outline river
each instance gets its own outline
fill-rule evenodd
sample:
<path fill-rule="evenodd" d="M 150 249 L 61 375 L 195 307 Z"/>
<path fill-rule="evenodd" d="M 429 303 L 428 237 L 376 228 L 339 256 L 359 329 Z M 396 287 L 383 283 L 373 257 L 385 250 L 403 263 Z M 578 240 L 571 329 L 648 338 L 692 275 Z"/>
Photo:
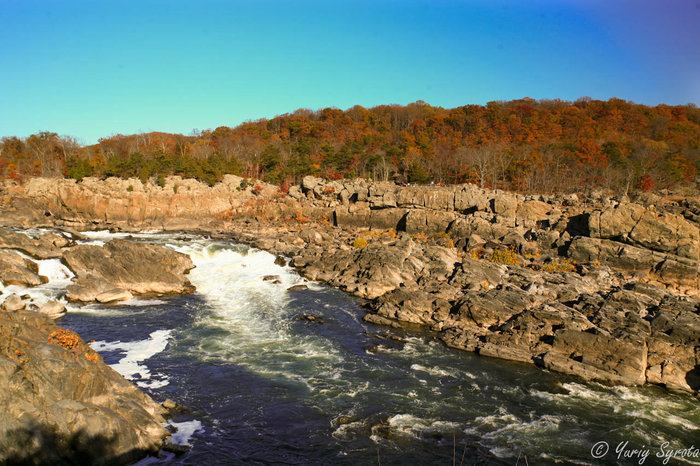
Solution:
<path fill-rule="evenodd" d="M 191 295 L 154 299 L 136 299 L 117 305 L 69 305 L 69 312 L 58 324 L 79 332 L 104 358 L 106 362 L 157 400 L 173 399 L 183 408 L 169 421 L 175 431 L 173 442 L 191 447 L 183 454 L 163 453 L 161 458 L 145 458 L 139 464 L 234 464 L 242 462 L 268 464 L 453 464 L 551 464 L 639 463 L 641 451 L 650 450 L 646 464 L 659 464 L 658 452 L 700 446 L 700 405 L 696 398 L 655 387 L 609 387 L 538 369 L 534 366 L 498 360 L 446 348 L 430 334 L 407 333 L 365 323 L 360 301 L 339 291 L 302 279 L 289 267 L 276 265 L 271 254 L 240 245 L 193 236 L 144 233 L 131 238 L 161 244 L 191 255 L 196 267 L 189 276 L 197 291 Z M 13 286 L 1 290 L 3 296 L 13 292 L 30 293 L 37 302 L 61 295 L 72 274 L 57 260 L 38 261 L 41 273 L 51 278 L 48 284 L 30 290 Z M 91 232 L 85 242 L 99 244 L 122 234 Z M 601 460 L 592 457 L 592 447 L 603 440 L 611 448 Z M 304 284 L 308 289 L 289 291 L 289 286 Z M 669 464 L 696 461 L 673 458 Z"/>

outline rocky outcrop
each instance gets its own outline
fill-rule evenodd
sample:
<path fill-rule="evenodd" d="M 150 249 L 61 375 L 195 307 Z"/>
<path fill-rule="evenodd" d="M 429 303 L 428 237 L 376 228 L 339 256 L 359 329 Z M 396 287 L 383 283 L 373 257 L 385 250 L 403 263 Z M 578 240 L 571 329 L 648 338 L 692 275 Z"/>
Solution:
<path fill-rule="evenodd" d="M 5 228 L 0 228 L 0 248 L 5 249 L 14 249 L 22 252 L 36 259 L 48 259 L 61 257 L 62 252 L 61 248 L 68 246 L 71 242 L 66 238 L 56 234 L 44 234 L 37 238 L 32 238 L 24 234 Z"/>
<path fill-rule="evenodd" d="M 51 207 L 46 218 L 50 225 L 134 229 L 147 227 L 199 229 L 225 235 L 287 257 L 300 273 L 311 279 L 320 280 L 369 300 L 366 321 L 393 326 L 420 325 L 437 332 L 445 344 L 489 356 L 526 362 L 591 380 L 627 384 L 653 383 L 691 391 L 699 390 L 700 344 L 697 339 L 700 289 L 700 202 L 695 199 L 641 195 L 633 202 L 600 194 L 525 195 L 482 189 L 474 185 L 438 186 L 401 186 L 357 180 L 326 180 L 306 176 L 300 186 L 291 186 L 287 195 L 267 185 L 260 190 L 240 189 L 240 179 L 229 178 L 220 186 L 210 188 L 169 177 L 165 189 L 123 180 L 44 183 L 37 181 L 28 184 L 17 202 L 40 202 Z M 142 291 L 86 272 L 93 256 L 102 262 L 104 254 L 97 248 L 83 250 L 82 270 L 69 294 L 73 299 L 106 300 Z"/>
<path fill-rule="evenodd" d="M 161 246 L 116 239 L 106 243 L 103 247 L 91 245 L 79 245 L 66 250 L 62 259 L 75 275 L 73 285 L 68 286 L 66 298 L 75 301 L 92 301 L 107 302 L 128 299 L 134 294 L 179 294 L 192 292 L 194 288 L 185 276 L 194 266 L 189 256 Z"/>
<path fill-rule="evenodd" d="M 697 261 L 700 259 L 700 229 L 681 216 L 665 212 L 658 212 L 653 208 L 646 208 L 640 205 L 627 203 L 614 206 L 607 209 L 594 211 L 590 215 L 588 223 L 591 237 L 614 240 L 640 247 Z"/>
<path fill-rule="evenodd" d="M 440 339 L 450 346 L 492 357 L 531 363 L 552 370 L 607 383 L 634 385 L 651 383 L 688 391 L 700 390 L 700 365 L 700 302 L 690 297 L 676 296 L 671 290 L 639 281 L 605 265 L 575 267 L 566 261 L 542 263 L 534 258 L 515 265 L 499 263 L 499 256 L 478 258 L 452 247 L 440 246 L 431 241 L 415 240 L 405 232 L 377 231 L 363 235 L 316 225 L 285 228 L 250 223 L 233 230 L 234 238 L 292 258 L 292 264 L 307 278 L 323 281 L 368 300 L 366 320 L 375 324 L 395 326 L 420 325 L 438 333 Z"/>
<path fill-rule="evenodd" d="M 158 451 L 168 433 L 163 426 L 162 408 L 104 363 L 99 355 L 74 333 L 57 327 L 51 318 L 40 313 L 23 310 L 10 311 L 6 301 L 3 306 L 6 310 L 0 311 L 0 464 L 124 464 Z"/>
<path fill-rule="evenodd" d="M 30 287 L 39 285 L 47 282 L 48 278 L 38 275 L 38 267 L 36 263 L 24 258 L 15 252 L 0 250 L 0 281 L 4 286 L 15 285 L 29 286 Z"/>
<path fill-rule="evenodd" d="M 22 206 L 23 212 L 14 212 L 11 205 L 7 209 L 26 227 L 42 224 L 55 224 L 56 219 L 75 225 L 97 225 L 105 226 L 128 225 L 141 228 L 156 228 L 172 230 L 205 228 L 209 225 L 214 225 L 236 213 L 243 206 L 249 207 L 259 199 L 271 199 L 279 192 L 276 186 L 257 181 L 243 183 L 243 178 L 227 174 L 221 183 L 211 187 L 192 179 L 184 179 L 174 176 L 167 178 L 163 186 L 142 182 L 138 179 L 109 178 L 105 181 L 87 177 L 80 182 L 67 179 L 53 179 L 33 178 L 25 184 L 23 193 L 16 202 L 26 201 Z M 39 216 L 28 214 L 29 209 L 39 211 L 44 220 L 38 220 Z M 22 221 L 21 213 L 28 217 Z"/>
<path fill-rule="evenodd" d="M 685 291 L 696 292 L 700 289 L 699 265 L 697 261 L 688 258 L 634 246 L 612 240 L 583 237 L 575 237 L 568 248 L 567 255 L 574 260 L 580 263 L 604 263 L 621 270 L 638 273 L 643 277 L 655 279 L 661 283 L 673 284 L 675 288 L 680 288 Z"/>

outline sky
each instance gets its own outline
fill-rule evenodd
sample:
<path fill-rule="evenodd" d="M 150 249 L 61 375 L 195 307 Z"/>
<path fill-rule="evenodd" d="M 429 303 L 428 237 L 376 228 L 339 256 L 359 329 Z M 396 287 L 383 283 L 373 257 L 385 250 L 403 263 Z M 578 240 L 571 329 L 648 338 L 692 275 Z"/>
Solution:
<path fill-rule="evenodd" d="M 75 137 L 84 145 L 112 135 L 154 131 L 189 133 L 292 112 L 296 109 L 404 104 L 420 100 L 445 108 L 522 98 L 575 100 L 584 96 L 605 100 L 614 97 L 650 105 L 700 103 L 700 0 L 475 0 L 471 1 L 363 0 L 152 1 L 146 0 L 0 0 L 0 135 L 25 137 L 41 130 Z"/>

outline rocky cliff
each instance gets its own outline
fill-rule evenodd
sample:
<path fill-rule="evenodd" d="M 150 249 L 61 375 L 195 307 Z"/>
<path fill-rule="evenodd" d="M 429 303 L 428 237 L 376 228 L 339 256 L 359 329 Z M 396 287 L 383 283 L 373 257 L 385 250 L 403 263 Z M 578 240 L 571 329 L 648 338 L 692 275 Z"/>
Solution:
<path fill-rule="evenodd" d="M 369 299 L 367 320 L 386 325 L 418 324 L 434 330 L 448 345 L 490 356 L 526 362 L 593 380 L 627 384 L 653 383 L 691 391 L 700 389 L 700 285 L 700 200 L 692 198 L 644 195 L 634 201 L 602 195 L 525 195 L 481 189 L 473 185 L 447 186 L 402 186 L 364 181 L 329 181 L 308 177 L 285 193 L 261 182 L 255 190 L 233 176 L 214 188 L 172 177 L 161 188 L 132 180 L 32 181 L 25 186 L 6 189 L 4 224 L 92 228 L 141 229 L 145 228 L 197 230 L 226 235 L 288 257 L 300 273 Z"/>

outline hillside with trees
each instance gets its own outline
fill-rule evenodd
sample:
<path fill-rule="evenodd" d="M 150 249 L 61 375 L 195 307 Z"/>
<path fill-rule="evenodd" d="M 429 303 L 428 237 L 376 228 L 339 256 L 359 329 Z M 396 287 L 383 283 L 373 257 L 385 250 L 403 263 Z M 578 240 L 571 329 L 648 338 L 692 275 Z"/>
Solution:
<path fill-rule="evenodd" d="M 247 122 L 233 128 L 224 126 L 187 135 L 160 133 L 118 135 L 101 139 L 98 144 L 83 147 L 72 138 L 45 131 L 25 138 L 4 137 L 0 143 L 0 177 L 21 181 L 33 176 L 66 176 L 78 179 L 88 176 L 137 177 L 162 184 L 165 176 L 173 174 L 199 179 L 212 185 L 228 173 L 263 179 L 283 186 L 300 180 L 303 176 L 313 175 L 334 179 L 362 177 L 378 180 L 417 183 L 476 183 L 482 186 L 528 192 L 553 192 L 602 188 L 618 193 L 640 190 L 697 188 L 696 177 L 700 161 L 700 110 L 693 105 L 649 107 L 614 98 L 604 102 L 583 97 L 575 102 L 558 101 L 525 99 L 445 109 L 419 101 L 405 106 L 384 105 L 368 109 L 356 106 L 344 111 L 333 107 L 315 111 L 303 109 L 270 119 Z"/>

